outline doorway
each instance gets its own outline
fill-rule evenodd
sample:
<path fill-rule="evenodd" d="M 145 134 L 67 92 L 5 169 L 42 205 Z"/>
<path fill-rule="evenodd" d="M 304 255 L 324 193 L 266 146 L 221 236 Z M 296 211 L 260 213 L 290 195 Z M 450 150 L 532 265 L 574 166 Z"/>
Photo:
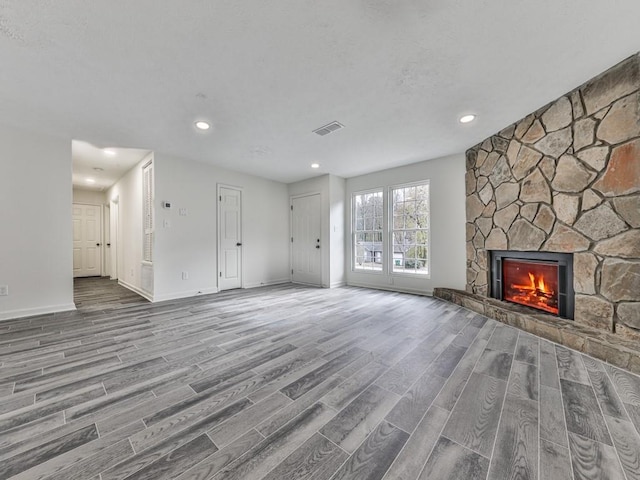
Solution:
<path fill-rule="evenodd" d="M 73 205 L 73 278 L 82 277 L 101 276 L 102 272 L 102 212 L 101 206 L 75 203 Z"/>
<path fill-rule="evenodd" d="M 320 193 L 298 197 L 292 197 L 291 203 L 292 247 L 292 282 L 318 286 L 322 286 L 321 251 L 321 200 Z"/>
<path fill-rule="evenodd" d="M 218 185 L 218 255 L 219 275 L 218 290 L 225 290 L 242 288 L 242 267 L 243 263 L 242 236 L 242 189 L 235 187 Z"/>

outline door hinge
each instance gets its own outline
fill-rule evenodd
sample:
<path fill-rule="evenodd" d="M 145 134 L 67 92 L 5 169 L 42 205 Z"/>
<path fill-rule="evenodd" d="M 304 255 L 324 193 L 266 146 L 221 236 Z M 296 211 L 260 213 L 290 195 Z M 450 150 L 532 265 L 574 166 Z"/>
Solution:
<path fill-rule="evenodd" d="M 293 244 L 294 239 L 293 241 L 293 237 L 291 237 L 291 241 Z"/>
<path fill-rule="evenodd" d="M 221 273 L 220 271 L 219 276 L 222 277 L 222 272 Z"/>
<path fill-rule="evenodd" d="M 292 276 L 294 274 L 294 270 L 292 268 L 291 272 Z"/>
<path fill-rule="evenodd" d="M 290 209 L 291 207 L 291 211 L 293 211 L 293 205 L 291 205 Z"/>
<path fill-rule="evenodd" d="M 219 200 L 222 201 L 222 196 L 219 196 Z"/>

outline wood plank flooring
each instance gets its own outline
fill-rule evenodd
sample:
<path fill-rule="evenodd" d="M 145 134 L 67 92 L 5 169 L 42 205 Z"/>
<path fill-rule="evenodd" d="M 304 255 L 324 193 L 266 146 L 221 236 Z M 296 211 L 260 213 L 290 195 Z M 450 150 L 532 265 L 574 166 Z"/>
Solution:
<path fill-rule="evenodd" d="M 75 283 L 79 311 L 0 322 L 0 479 L 59 480 L 203 479 L 226 480 L 461 479 L 498 480 L 640 480 L 640 377 L 437 299 L 356 288 L 318 289 L 289 285 L 234 291 L 153 305 L 106 279 L 78 279 Z"/>

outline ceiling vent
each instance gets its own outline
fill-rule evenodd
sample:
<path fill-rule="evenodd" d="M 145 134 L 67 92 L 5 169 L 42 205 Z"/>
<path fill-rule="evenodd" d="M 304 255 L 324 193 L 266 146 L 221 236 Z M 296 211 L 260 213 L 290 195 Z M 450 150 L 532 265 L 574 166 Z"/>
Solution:
<path fill-rule="evenodd" d="M 335 121 L 328 124 L 313 131 L 313 133 L 316 133 L 317 135 L 324 136 L 334 132 L 343 128 L 345 127 L 339 123 L 340 122 Z"/>

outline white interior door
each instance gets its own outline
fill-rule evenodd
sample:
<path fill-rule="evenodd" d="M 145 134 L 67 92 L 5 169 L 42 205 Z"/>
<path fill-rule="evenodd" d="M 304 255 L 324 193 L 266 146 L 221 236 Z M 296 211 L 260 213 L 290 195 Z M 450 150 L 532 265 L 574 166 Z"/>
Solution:
<path fill-rule="evenodd" d="M 302 197 L 292 198 L 292 282 L 322 286 L 321 253 L 321 210 L 320 193 Z"/>
<path fill-rule="evenodd" d="M 102 250 L 101 207 L 97 205 L 73 204 L 73 277 L 101 276 L 101 266 Z"/>
<path fill-rule="evenodd" d="M 219 196 L 219 253 L 218 257 L 219 271 L 219 290 L 226 290 L 242 287 L 242 199 L 241 190 L 235 188 L 219 186 L 218 190 Z"/>

